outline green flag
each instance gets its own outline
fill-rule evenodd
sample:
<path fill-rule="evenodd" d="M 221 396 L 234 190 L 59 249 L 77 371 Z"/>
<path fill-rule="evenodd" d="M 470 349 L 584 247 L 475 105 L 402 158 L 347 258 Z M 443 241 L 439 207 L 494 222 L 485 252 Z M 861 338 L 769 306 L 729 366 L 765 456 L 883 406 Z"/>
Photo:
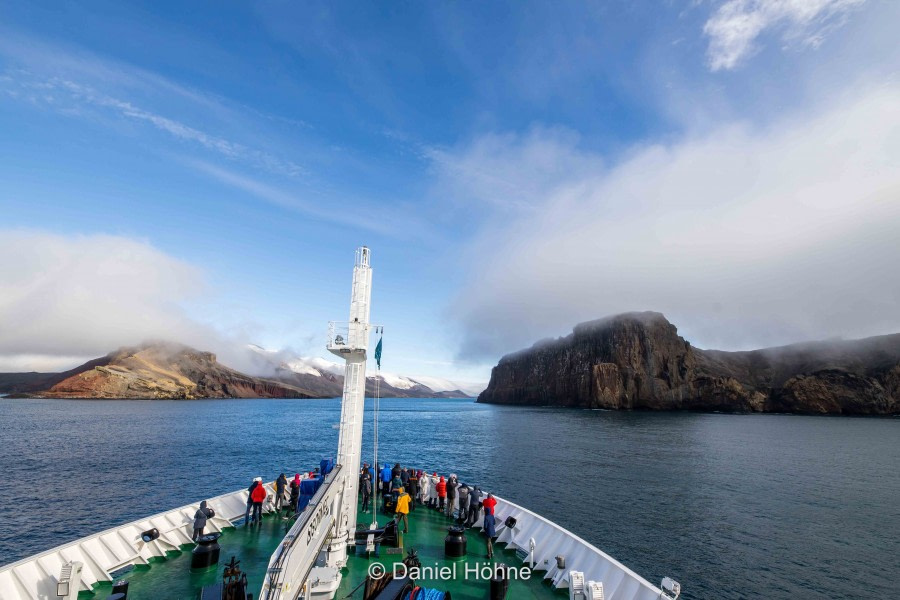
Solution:
<path fill-rule="evenodd" d="M 382 344 L 383 338 L 380 338 L 376 346 L 374 355 L 377 365 L 377 366 L 380 371 L 381 366 L 382 348 Z"/>

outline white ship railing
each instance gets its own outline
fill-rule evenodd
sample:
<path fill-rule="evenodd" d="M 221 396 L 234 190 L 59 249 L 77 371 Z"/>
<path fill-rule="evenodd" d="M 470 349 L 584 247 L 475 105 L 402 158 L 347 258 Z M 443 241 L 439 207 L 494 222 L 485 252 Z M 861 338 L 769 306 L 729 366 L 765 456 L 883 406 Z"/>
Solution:
<path fill-rule="evenodd" d="M 662 590 L 599 549 L 562 527 L 520 506 L 494 495 L 498 503 L 495 510 L 497 541 L 516 551 L 518 556 L 535 571 L 545 571 L 544 578 L 549 580 L 554 587 L 562 589 L 569 588 L 569 571 L 583 572 L 585 581 L 603 582 L 605 600 L 656 600 L 669 597 L 663 594 Z M 504 524 L 509 516 L 517 521 L 512 529 Z M 564 566 L 560 567 L 556 557 L 564 557 Z M 458 498 L 454 502 L 454 508 L 458 509 Z M 483 520 L 479 519 L 477 525 L 480 529 Z"/>
<path fill-rule="evenodd" d="M 107 530 L 60 546 L 0 568 L 0 600 L 45 600 L 57 598 L 57 584 L 63 565 L 70 561 L 83 562 L 81 590 L 86 592 L 102 581 L 112 582 L 114 573 L 130 565 L 147 564 L 152 557 L 165 557 L 167 553 L 192 544 L 193 516 L 200 502 L 191 504 Z M 602 581 L 606 600 L 656 600 L 666 597 L 659 588 L 594 546 L 562 527 L 516 504 L 495 496 L 498 502 L 496 509 L 498 543 L 503 543 L 537 571 L 545 571 L 544 576 L 557 588 L 568 588 L 569 571 L 583 572 L 585 581 Z M 206 533 L 218 532 L 244 517 L 248 492 L 243 489 L 206 500 L 217 515 L 207 521 Z M 141 540 L 141 532 L 156 528 L 160 536 L 147 544 Z M 517 521 L 512 529 L 504 524 L 509 516 Z M 267 483 L 270 498 L 274 497 L 273 483 Z M 564 567 L 558 566 L 557 557 L 564 557 Z M 263 510 L 270 511 L 272 506 L 268 502 Z"/>
<path fill-rule="evenodd" d="M 188 545 L 192 545 L 193 518 L 200 501 L 107 530 L 57 547 L 0 568 L 0 600 L 45 600 L 57 598 L 57 585 L 63 565 L 72 560 L 83 563 L 80 591 L 87 591 L 100 582 L 112 582 L 114 573 L 132 565 L 147 564 L 152 557 L 165 557 L 168 552 L 177 551 Z M 220 532 L 245 516 L 248 492 L 245 488 L 238 491 L 208 499 L 208 506 L 215 511 L 215 516 L 208 520 L 204 533 Z M 160 537 L 145 543 L 141 537 L 141 533 L 156 528 Z M 266 484 L 270 500 L 274 497 L 273 483 Z M 263 509 L 268 513 L 273 507 L 268 501 Z"/>
<path fill-rule="evenodd" d="M 362 322 L 335 322 L 333 321 L 329 323 L 328 337 L 326 344 L 327 349 L 334 353 L 350 352 L 359 350 L 366 351 L 368 346 L 368 334 L 370 325 Z"/>

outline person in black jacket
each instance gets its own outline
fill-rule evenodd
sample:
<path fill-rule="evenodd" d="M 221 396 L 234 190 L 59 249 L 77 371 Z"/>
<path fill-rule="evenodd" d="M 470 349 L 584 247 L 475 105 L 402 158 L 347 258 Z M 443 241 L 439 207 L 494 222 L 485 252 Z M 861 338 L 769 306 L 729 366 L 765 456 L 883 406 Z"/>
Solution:
<path fill-rule="evenodd" d="M 275 510 L 278 511 L 282 508 L 285 498 L 285 494 L 288 482 L 284 473 L 281 473 L 275 483 Z"/>
<path fill-rule="evenodd" d="M 361 490 L 363 502 L 362 511 L 365 512 L 369 510 L 369 505 L 372 492 L 372 484 L 370 475 L 367 470 L 363 475 L 361 485 Z"/>
<path fill-rule="evenodd" d="M 458 480 L 456 474 L 451 474 L 447 482 L 446 491 L 447 489 L 447 502 L 446 515 L 452 518 L 454 515 L 454 505 L 457 495 Z"/>
<path fill-rule="evenodd" d="M 299 501 L 300 489 L 300 478 L 299 474 L 295 474 L 295 478 L 290 484 L 290 500 L 289 498 L 290 507 L 296 514 Z"/>
<path fill-rule="evenodd" d="M 467 528 L 476 525 L 481 508 L 482 498 L 482 492 L 479 486 L 475 485 L 469 493 L 469 510 L 468 519 L 466 523 Z"/>
<path fill-rule="evenodd" d="M 407 468 L 402 468 L 401 471 L 400 475 L 401 483 L 406 490 L 409 478 L 409 473 Z"/>
<path fill-rule="evenodd" d="M 469 500 L 470 490 L 467 484 L 461 483 L 457 489 L 458 499 L 458 512 L 457 523 L 462 524 L 468 520 Z"/>
<path fill-rule="evenodd" d="M 414 511 L 417 503 L 418 491 L 418 475 L 416 469 L 411 469 L 408 476 L 407 490 L 412 500 L 410 504 L 410 512 Z"/>
<path fill-rule="evenodd" d="M 207 506 L 207 501 L 202 501 L 200 504 L 199 509 L 195 512 L 193 524 L 193 531 L 192 540 L 196 542 L 199 537 L 203 535 L 203 531 L 207 522 L 207 519 L 212 517 L 216 514 L 212 509 Z"/>
<path fill-rule="evenodd" d="M 252 506 L 252 501 L 251 496 L 253 491 L 258 483 L 255 478 L 248 488 L 248 494 L 246 506 L 245 517 L 245 524 L 249 523 Z"/>

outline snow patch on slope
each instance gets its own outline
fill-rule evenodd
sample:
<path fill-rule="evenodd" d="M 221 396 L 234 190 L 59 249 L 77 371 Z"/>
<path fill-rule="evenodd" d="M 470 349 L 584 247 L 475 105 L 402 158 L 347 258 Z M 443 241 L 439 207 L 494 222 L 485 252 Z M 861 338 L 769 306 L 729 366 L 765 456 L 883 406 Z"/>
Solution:
<path fill-rule="evenodd" d="M 281 364 L 294 373 L 311 375 L 320 377 L 323 375 L 320 371 L 301 359 L 294 359 L 296 360 L 286 361 Z"/>
<path fill-rule="evenodd" d="M 386 372 L 380 372 L 379 374 L 385 383 L 399 389 L 409 389 L 415 387 L 419 384 L 415 381 L 400 375 Z"/>
<path fill-rule="evenodd" d="M 455 381 L 436 377 L 426 376 L 413 376 L 410 378 L 417 382 L 430 388 L 436 392 L 454 391 L 458 390 L 463 392 L 470 397 L 474 397 L 481 393 L 487 387 L 487 383 L 477 382 L 471 382 Z"/>
<path fill-rule="evenodd" d="M 254 344 L 249 344 L 248 348 L 265 360 L 271 365 L 286 369 L 299 374 L 322 377 L 325 373 L 343 377 L 344 369 L 343 365 L 318 357 L 301 357 L 286 351 L 269 350 Z M 459 382 L 443 378 L 427 376 L 408 376 L 387 372 L 381 372 L 382 382 L 397 389 L 407 390 L 420 386 L 426 387 L 435 392 L 444 392 L 461 391 L 467 395 L 474 397 L 486 388 L 486 383 L 476 382 Z M 367 379 L 372 379 L 377 375 L 373 373 Z"/>

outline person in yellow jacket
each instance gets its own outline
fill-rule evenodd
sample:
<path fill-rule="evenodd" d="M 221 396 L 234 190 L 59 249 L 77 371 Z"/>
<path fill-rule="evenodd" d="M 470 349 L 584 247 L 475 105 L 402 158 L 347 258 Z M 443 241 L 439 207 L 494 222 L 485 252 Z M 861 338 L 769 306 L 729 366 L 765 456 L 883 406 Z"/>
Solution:
<path fill-rule="evenodd" d="M 408 533 L 408 516 L 410 505 L 410 498 L 409 494 L 405 492 L 404 488 L 397 488 L 398 496 L 396 503 L 395 514 L 397 519 L 398 525 L 402 522 L 404 527 L 403 533 Z"/>

